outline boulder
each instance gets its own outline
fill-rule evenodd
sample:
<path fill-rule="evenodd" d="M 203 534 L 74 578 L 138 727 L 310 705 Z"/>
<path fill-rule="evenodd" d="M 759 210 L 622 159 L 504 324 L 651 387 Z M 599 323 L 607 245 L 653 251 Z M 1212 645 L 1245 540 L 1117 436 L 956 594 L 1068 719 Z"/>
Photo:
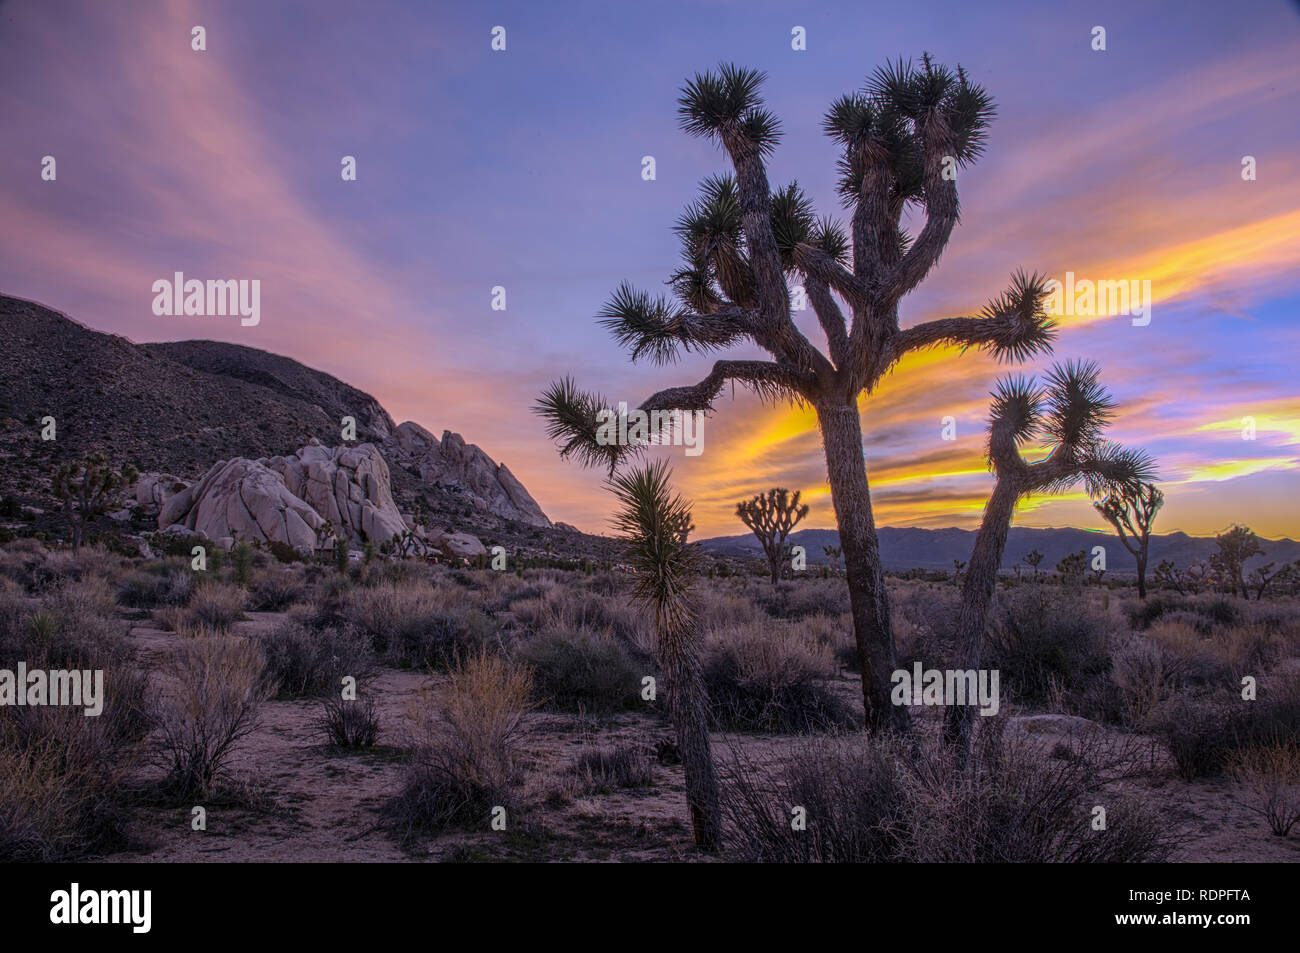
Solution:
<path fill-rule="evenodd" d="M 352 544 L 370 541 L 379 546 L 407 528 L 391 496 L 388 468 L 378 450 L 371 444 L 327 448 L 314 441 L 291 456 L 254 460 L 239 458 L 215 464 L 198 482 L 177 492 L 159 509 L 159 527 L 178 525 L 227 545 L 234 540 L 278 541 L 304 552 L 315 551 L 323 527 L 329 524 Z"/>
<path fill-rule="evenodd" d="M 173 475 L 165 473 L 147 472 L 139 475 L 134 487 L 133 496 L 136 503 L 141 507 L 161 509 L 173 496 L 187 488 L 188 484 Z"/>
<path fill-rule="evenodd" d="M 449 533 L 442 536 L 437 545 L 440 550 L 447 555 L 456 557 L 471 558 L 486 554 L 486 548 L 478 538 L 470 534 L 464 533 Z"/>

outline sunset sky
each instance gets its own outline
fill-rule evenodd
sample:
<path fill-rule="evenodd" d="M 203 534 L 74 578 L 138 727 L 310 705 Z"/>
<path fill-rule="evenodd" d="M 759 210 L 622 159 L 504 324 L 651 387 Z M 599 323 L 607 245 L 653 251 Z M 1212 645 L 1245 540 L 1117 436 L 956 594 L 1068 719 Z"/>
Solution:
<path fill-rule="evenodd" d="M 679 260 L 672 225 L 705 176 L 729 169 L 722 152 L 677 130 L 676 94 L 691 75 L 727 60 L 767 71 L 766 98 L 785 129 L 768 171 L 774 186 L 797 179 L 824 214 L 847 218 L 835 194 L 837 146 L 820 131 L 824 109 L 888 59 L 931 52 L 943 63 L 964 65 L 999 103 L 985 158 L 959 177 L 963 219 L 936 271 L 902 306 L 902 324 L 976 312 L 1020 267 L 1058 277 L 1152 281 L 1152 322 L 1137 328 L 1127 316 L 1063 317 L 1054 357 L 1096 359 L 1120 406 L 1112 437 L 1153 452 L 1168 499 L 1156 531 L 1210 534 L 1241 521 L 1267 537 L 1300 536 L 1300 11 L 1282 0 L 1224 2 L 948 3 L 624 2 L 556 3 L 0 0 L 0 292 L 35 299 L 93 327 L 141 341 L 213 338 L 286 354 L 374 394 L 397 419 L 458 432 L 510 467 L 552 518 L 604 533 L 611 507 L 600 476 L 559 459 L 530 405 L 560 375 L 632 405 L 662 387 L 699 381 L 714 357 L 689 358 L 673 366 L 633 365 L 595 318 L 621 280 L 658 294 Z M 976 525 L 992 483 L 981 456 L 990 389 L 1004 369 L 976 353 L 928 352 L 905 361 L 863 405 L 864 438 L 879 523 L 935 527 Z M 669 453 L 702 535 L 740 534 L 734 502 L 773 485 L 803 488 L 812 526 L 834 526 L 813 411 L 762 406 L 739 390 L 719 400 L 700 457 Z M 260 279 L 262 323 L 242 328 L 237 317 L 155 317 L 151 284 L 179 270 L 188 277 Z M 1030 500 L 1016 512 L 1017 526 L 1100 526 L 1082 494 Z M 825 343 L 810 310 L 797 318 L 813 343 Z M 358 181 L 341 181 L 342 156 L 357 157 Z M 206 27 L 207 51 L 191 50 L 192 26 Z M 57 158 L 57 181 L 40 179 L 43 156 Z M 807 51 L 791 50 L 793 26 L 807 28 Z M 495 25 L 506 27 L 507 51 L 489 49 Z M 506 287 L 507 311 L 490 309 L 495 285 Z M 939 438 L 946 415 L 957 419 L 957 441 Z M 1107 50 L 1090 49 L 1095 25 L 1106 27 Z M 641 179 L 644 155 L 656 157 L 656 180 Z M 1256 157 L 1257 179 L 1242 180 L 1245 155 Z M 1255 440 L 1242 439 L 1246 416 L 1255 418 Z"/>

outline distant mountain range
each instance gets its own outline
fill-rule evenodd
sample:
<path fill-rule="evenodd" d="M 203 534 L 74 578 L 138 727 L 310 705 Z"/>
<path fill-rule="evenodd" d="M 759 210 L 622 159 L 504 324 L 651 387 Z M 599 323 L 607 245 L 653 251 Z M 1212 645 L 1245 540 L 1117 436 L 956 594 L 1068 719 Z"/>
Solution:
<path fill-rule="evenodd" d="M 445 510 L 463 519 L 476 510 L 488 517 L 547 529 L 552 523 L 507 468 L 456 434 L 444 430 L 441 441 L 416 423 L 397 424 L 374 397 L 329 375 L 281 355 L 239 345 L 204 340 L 141 344 L 94 330 L 34 302 L 0 294 L 0 493 L 26 501 L 45 502 L 54 465 L 100 450 L 116 463 L 193 480 L 219 461 L 291 454 L 314 438 L 329 447 L 341 444 L 341 418 L 354 417 L 357 443 L 374 442 L 388 462 L 394 495 L 404 506 L 423 499 L 431 511 Z M 41 420 L 48 416 L 55 419 L 56 440 L 41 439 Z"/>
<path fill-rule="evenodd" d="M 1011 527 L 1002 566 L 1009 570 L 1035 549 L 1045 556 L 1038 569 L 1051 571 L 1060 560 L 1071 553 L 1105 546 L 1108 571 L 1118 574 L 1134 574 L 1134 560 L 1114 534 L 1070 528 L 1050 529 Z M 952 570 L 954 560 L 969 561 L 977 531 L 953 528 L 933 529 L 884 527 L 878 530 L 882 560 L 887 569 L 900 571 L 915 568 Z M 1182 567 L 1198 559 L 1207 559 L 1218 549 L 1213 537 L 1195 537 L 1180 532 L 1150 537 L 1149 573 L 1164 558 Z M 828 562 L 822 547 L 839 545 L 838 533 L 834 530 L 810 529 L 792 533 L 787 542 L 804 547 L 810 565 Z M 762 557 L 761 545 L 752 534 L 704 539 L 700 543 L 707 552 L 740 557 Z M 1287 539 L 1261 542 L 1265 554 L 1248 561 L 1249 567 L 1274 560 L 1279 564 L 1300 559 L 1300 542 Z"/>

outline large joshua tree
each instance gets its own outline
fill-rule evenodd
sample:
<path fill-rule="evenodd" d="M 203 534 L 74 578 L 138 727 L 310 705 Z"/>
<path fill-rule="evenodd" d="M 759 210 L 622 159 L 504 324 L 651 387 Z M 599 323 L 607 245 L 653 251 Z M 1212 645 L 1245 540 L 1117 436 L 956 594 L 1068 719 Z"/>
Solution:
<path fill-rule="evenodd" d="M 800 503 L 801 491 L 795 490 L 792 496 L 786 488 L 773 488 L 750 499 L 737 504 L 737 515 L 759 540 L 769 565 L 771 583 L 775 586 L 779 580 L 786 539 L 793 527 L 806 517 L 810 510 L 809 505 Z"/>
<path fill-rule="evenodd" d="M 698 570 L 698 551 L 687 539 L 693 528 L 689 504 L 670 489 L 670 473 L 662 460 L 613 475 L 609 482 L 621 505 L 614 522 L 625 544 L 629 562 L 637 571 L 634 592 L 653 611 L 658 661 L 668 680 L 670 713 L 684 769 L 687 798 L 697 847 L 714 851 L 720 846 L 721 830 L 718 785 L 711 754 L 708 701 L 698 649 L 696 614 L 690 587 Z"/>
<path fill-rule="evenodd" d="M 1146 483 L 1135 487 L 1127 487 L 1106 496 L 1103 500 L 1094 502 L 1094 507 L 1115 529 L 1122 544 L 1136 560 L 1137 580 L 1139 599 L 1146 599 L 1146 572 L 1148 560 L 1150 536 L 1154 520 L 1164 501 L 1164 493 L 1153 484 Z"/>
<path fill-rule="evenodd" d="M 820 219 L 797 183 L 772 190 L 764 164 L 780 139 L 779 123 L 758 94 L 764 74 L 730 65 L 693 77 L 679 97 L 681 128 L 722 146 L 735 173 L 709 178 L 677 224 L 685 262 L 669 281 L 676 300 L 620 285 L 603 311 L 603 322 L 636 359 L 668 364 L 685 352 L 707 352 L 753 342 L 769 354 L 770 360 L 720 359 L 699 383 L 662 390 L 640 404 L 641 411 L 709 411 L 728 380 L 749 387 L 762 398 L 812 405 L 819 423 L 849 588 L 867 721 L 874 728 L 907 728 L 907 710 L 890 704 L 890 676 L 897 663 L 866 471 L 858 403 L 907 353 L 939 345 L 982 348 L 1000 359 L 1019 359 L 1049 349 L 1053 330 L 1043 308 L 1046 281 L 1017 272 L 1009 289 L 974 316 L 944 318 L 901 329 L 898 304 L 933 269 L 960 215 L 955 173 L 979 157 L 994 110 L 991 98 L 960 69 L 951 70 L 925 57 L 919 66 L 900 61 L 877 70 L 863 89 L 835 100 L 824 117 L 824 130 L 842 147 L 840 193 L 852 219 L 847 232 L 829 218 Z M 585 462 L 611 464 L 621 450 L 597 441 L 601 399 L 564 380 L 552 385 L 539 402 L 553 438 Z M 825 338 L 825 350 L 815 347 L 792 320 L 790 278 L 804 287 Z M 906 235 L 901 218 L 910 206 L 925 215 L 917 236 Z"/>
<path fill-rule="evenodd" d="M 1099 383 L 1096 363 L 1065 362 L 1050 369 L 1044 388 L 1023 377 L 1004 378 L 994 390 L 988 444 L 988 459 L 996 477 L 994 491 L 985 509 L 965 578 L 957 626 L 957 646 L 961 668 L 974 671 L 980 668 L 983 640 L 1014 508 L 1030 494 L 1060 493 L 1082 483 L 1091 496 L 1130 491 L 1153 476 L 1153 464 L 1146 452 L 1127 449 L 1104 439 L 1104 431 L 1114 414 L 1114 401 Z M 948 708 L 944 737 L 956 747 L 960 762 L 965 765 L 970 749 L 973 708 L 969 703 Z M 1038 462 L 1028 463 L 1021 454 L 1021 446 L 1030 441 L 1045 442 L 1050 453 Z"/>

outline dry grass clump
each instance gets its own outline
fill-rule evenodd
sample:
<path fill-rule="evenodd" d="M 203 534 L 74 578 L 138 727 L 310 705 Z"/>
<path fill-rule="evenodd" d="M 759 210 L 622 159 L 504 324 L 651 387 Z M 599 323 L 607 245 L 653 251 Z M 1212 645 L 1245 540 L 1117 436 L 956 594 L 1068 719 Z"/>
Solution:
<path fill-rule="evenodd" d="M 901 740 L 854 735 L 808 741 L 786 765 L 773 772 L 738 759 L 733 781 L 723 790 L 729 842 L 738 860 L 766 862 L 1128 862 L 1165 860 L 1176 846 L 1177 831 L 1166 816 L 1112 790 L 1119 773 L 1110 752 L 1096 756 L 1083 738 L 1067 756 L 1051 757 L 1021 740 L 1006 740 L 997 729 L 983 733 L 970 774 L 957 772 L 948 751 L 928 739 Z M 1093 830 L 1094 807 L 1106 809 L 1106 829 Z M 793 822 L 803 816 L 804 829 Z"/>
<path fill-rule="evenodd" d="M 208 582 L 195 587 L 187 606 L 184 621 L 217 632 L 226 632 L 235 622 L 243 620 L 247 601 L 247 591 L 231 584 L 216 582 Z"/>
<path fill-rule="evenodd" d="M 1242 787 L 1246 795 L 1245 803 L 1253 811 L 1263 816 L 1274 834 L 1285 838 L 1300 819 L 1300 749 L 1293 745 L 1277 744 L 1254 745 L 1238 753 L 1232 763 L 1231 774 Z"/>
<path fill-rule="evenodd" d="M 1024 701 L 1041 701 L 1064 694 L 1073 694 L 1085 698 L 1098 691 L 1101 683 L 1108 683 L 1111 666 L 1109 636 L 1105 622 L 1083 605 L 1081 600 L 1045 586 L 1033 584 L 999 593 L 998 605 L 989 629 L 985 665 L 1000 670 L 1002 691 Z"/>
<path fill-rule="evenodd" d="M 266 679 L 264 658 L 258 643 L 244 638 L 214 634 L 181 641 L 161 670 L 169 682 L 155 700 L 152 715 L 158 731 L 159 758 L 167 773 L 163 788 L 177 799 L 200 797 L 210 792 L 218 781 L 227 780 L 227 768 L 237 743 L 259 727 L 258 705 L 274 692 L 274 684 Z"/>
<path fill-rule="evenodd" d="M 356 749 L 370 747 L 377 743 L 381 727 L 376 705 L 372 697 L 352 699 L 337 697 L 325 700 L 315 724 L 330 744 L 343 748 Z"/>
<path fill-rule="evenodd" d="M 713 632 L 705 640 L 703 675 L 714 720 L 720 727 L 745 731 L 804 732 L 823 731 L 856 723 L 852 710 L 825 683 L 836 672 L 830 649 L 811 643 L 797 626 L 770 622 L 760 626 L 725 629 Z"/>
<path fill-rule="evenodd" d="M 562 711 L 604 714 L 641 707 L 641 680 L 648 672 L 644 666 L 638 666 L 624 645 L 610 636 L 584 629 L 573 631 L 547 629 L 521 645 L 517 657 L 531 669 L 535 699 L 546 707 Z"/>
<path fill-rule="evenodd" d="M 576 775 L 583 794 L 606 794 L 622 789 L 642 789 L 654 786 L 654 760 L 649 751 L 640 745 L 625 743 L 611 746 L 593 746 L 585 748 L 578 755 L 571 770 Z"/>
<path fill-rule="evenodd" d="M 371 588 L 351 590 L 342 599 L 340 615 L 370 638 L 374 649 L 390 664 L 401 667 L 423 667 L 446 668 L 459 655 L 476 652 L 496 642 L 497 630 L 493 621 L 474 605 L 456 601 L 447 591 L 422 585 L 382 583 Z"/>
<path fill-rule="evenodd" d="M 499 655 L 481 651 L 453 664 L 448 682 L 440 688 L 441 719 L 435 711 L 430 694 L 416 714 L 412 756 L 401 791 L 384 807 L 384 815 L 394 836 L 405 842 L 424 834 L 437 834 L 452 826 L 487 828 L 493 807 L 504 807 L 510 814 L 517 806 L 521 777 L 522 719 L 530 706 L 531 678 L 526 669 L 514 666 Z"/>
<path fill-rule="evenodd" d="M 139 760 L 139 744 L 147 729 L 145 713 L 146 676 L 137 667 L 122 623 L 104 612 L 113 610 L 102 578 L 89 576 L 79 579 L 66 578 L 39 600 L 19 596 L 11 589 L 0 597 L 0 667 L 12 668 L 21 660 L 31 669 L 103 672 L 101 715 L 87 718 L 84 707 L 0 707 L 0 861 L 45 861 L 83 858 L 130 846 L 128 776 Z"/>

